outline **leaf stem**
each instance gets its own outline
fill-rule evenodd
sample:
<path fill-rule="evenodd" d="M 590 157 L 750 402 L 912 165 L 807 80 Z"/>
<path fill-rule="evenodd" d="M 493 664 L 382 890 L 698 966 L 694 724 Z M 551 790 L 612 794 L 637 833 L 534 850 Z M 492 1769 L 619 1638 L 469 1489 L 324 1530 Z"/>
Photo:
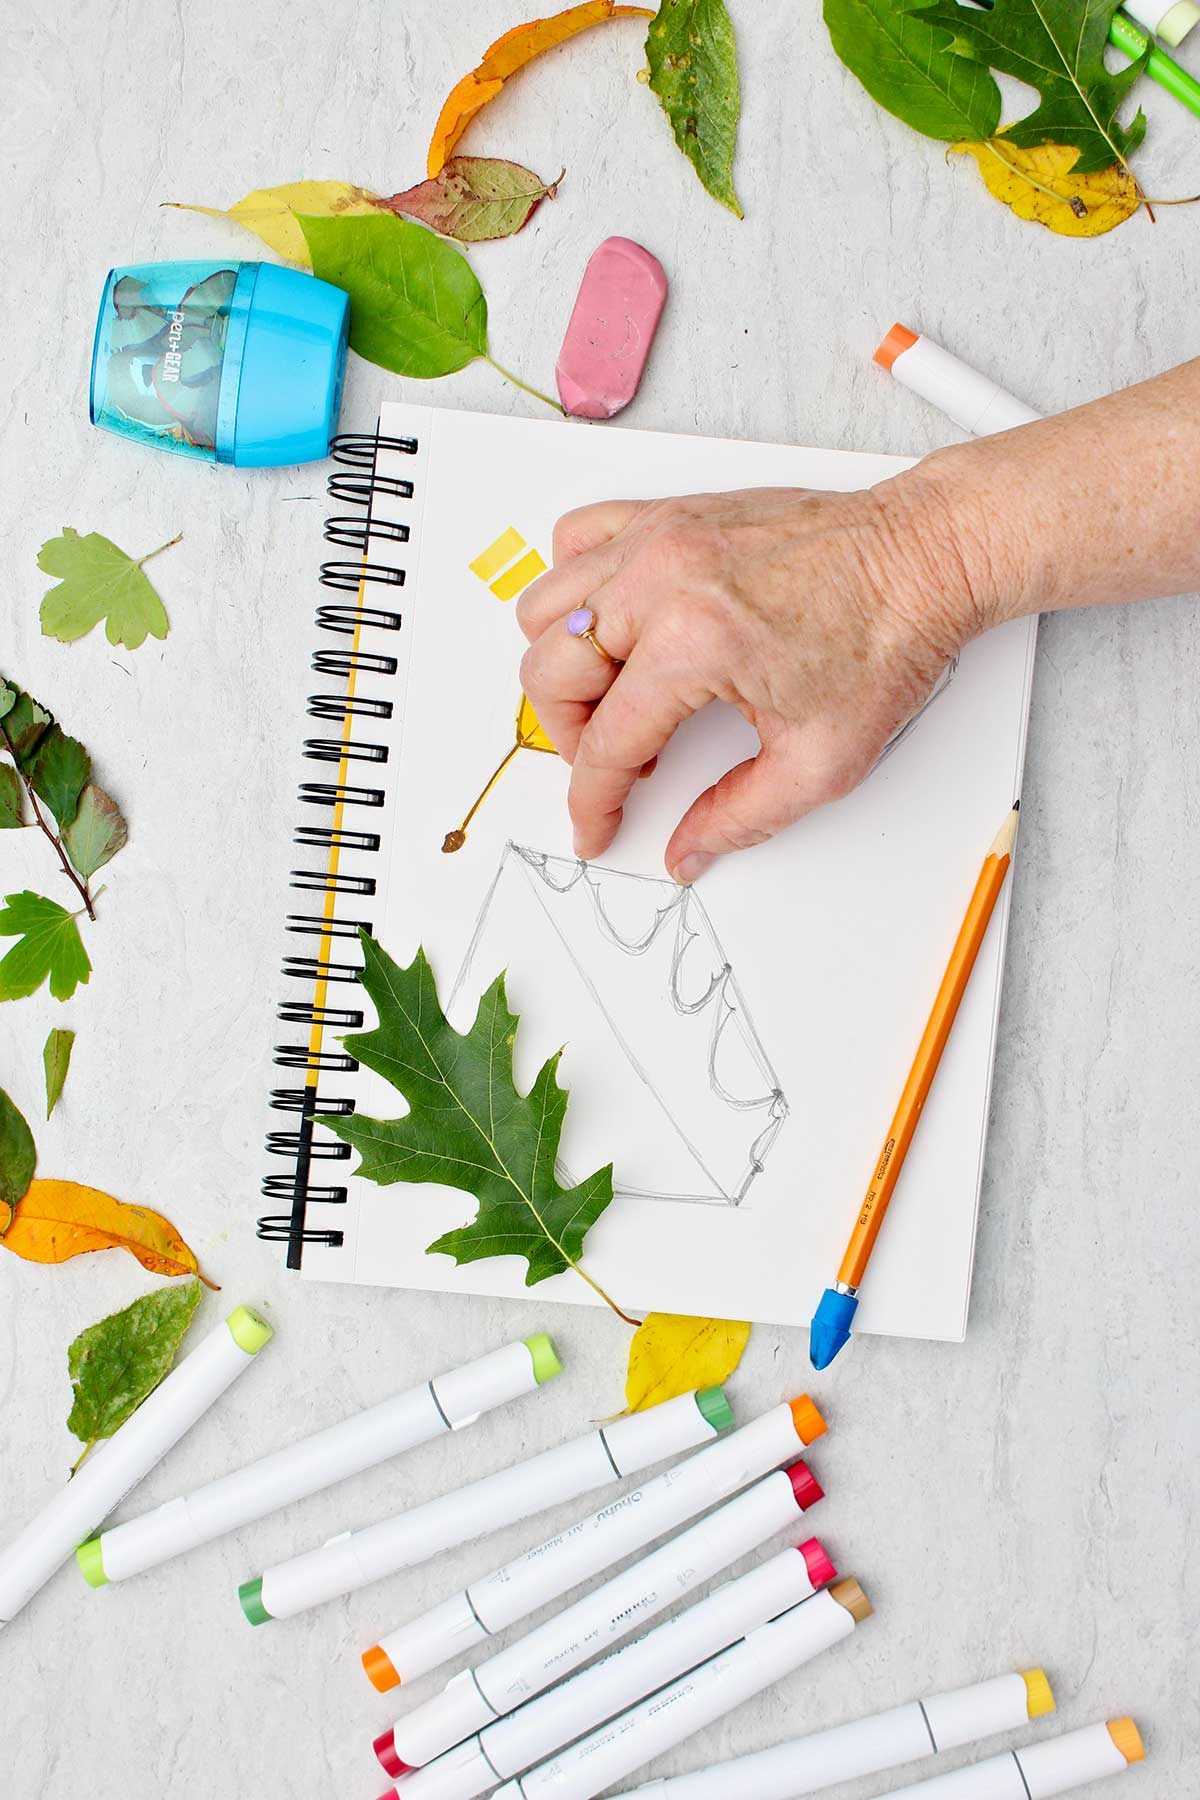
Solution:
<path fill-rule="evenodd" d="M 558 401 L 524 382 L 503 367 L 485 352 L 482 358 L 505 379 L 523 391 L 543 402 L 565 418 L 565 409 Z"/>
<path fill-rule="evenodd" d="M 138 559 L 136 566 L 141 567 L 149 560 L 181 542 L 184 534 L 179 533 L 172 539 Z"/>
<path fill-rule="evenodd" d="M 571 1267 L 624 1322 L 638 1329 L 641 1322 L 632 1318 L 622 1310 L 612 1298 L 583 1268 L 580 1263 L 570 1263 Z"/>
<path fill-rule="evenodd" d="M 58 856 L 63 871 L 74 886 L 82 899 L 90 919 L 94 922 L 96 917 L 91 896 L 86 883 L 77 876 L 68 859 L 60 838 L 50 827 L 40 807 L 31 783 L 19 766 L 14 747 L 4 727 L 0 724 L 0 735 L 3 739 L 3 747 L 12 755 L 17 774 L 29 799 L 34 815 L 34 821 L 53 846 Z"/>
<path fill-rule="evenodd" d="M 73 1479 L 91 1450 L 93 1449 L 97 1440 L 92 1438 L 84 1447 L 70 1471 L 69 1479 Z"/>

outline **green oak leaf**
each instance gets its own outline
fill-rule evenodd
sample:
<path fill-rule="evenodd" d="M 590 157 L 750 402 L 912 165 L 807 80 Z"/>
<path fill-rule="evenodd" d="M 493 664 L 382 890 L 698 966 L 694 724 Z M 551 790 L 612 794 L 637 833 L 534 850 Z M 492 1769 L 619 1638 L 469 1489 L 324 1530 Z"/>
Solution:
<path fill-rule="evenodd" d="M 20 827 L 24 822 L 22 815 L 22 788 L 16 771 L 9 763 L 2 763 L 0 767 L 0 829 Z"/>
<path fill-rule="evenodd" d="M 6 1232 L 12 1221 L 14 1208 L 29 1188 L 36 1168 L 36 1148 L 32 1134 L 23 1116 L 7 1094 L 0 1090 L 0 1237 Z"/>
<path fill-rule="evenodd" d="M 201 1298 L 201 1283 L 194 1279 L 153 1291 L 82 1331 L 69 1346 L 68 1367 L 73 1389 L 73 1401 L 67 1428 L 86 1446 L 79 1462 L 98 1440 L 111 1437 L 167 1375 Z"/>
<path fill-rule="evenodd" d="M 48 1035 L 43 1050 L 43 1060 L 47 1106 L 46 1119 L 50 1118 L 61 1094 L 68 1073 L 75 1037 L 75 1031 L 64 1028 L 54 1028 Z"/>
<path fill-rule="evenodd" d="M 877 103 L 919 132 L 941 141 L 987 141 L 998 128 L 1001 110 L 1001 91 L 986 66 L 954 52 L 951 30 L 929 22 L 924 0 L 824 0 L 824 18 L 836 53 Z"/>
<path fill-rule="evenodd" d="M 555 196 L 562 172 L 554 183 L 546 184 L 527 167 L 502 159 L 456 155 L 447 160 L 438 175 L 377 203 L 417 220 L 441 234 L 465 243 L 503 239 L 520 231 L 544 198 Z"/>
<path fill-rule="evenodd" d="M 128 835 L 127 824 L 116 803 L 105 791 L 95 784 L 89 783 L 81 793 L 75 818 L 62 833 L 62 841 L 72 865 L 85 882 L 126 844 Z"/>
<path fill-rule="evenodd" d="M 391 214 L 369 217 L 296 215 L 310 252 L 314 275 L 350 293 L 350 345 L 367 360 L 404 376 L 429 379 L 452 373 L 487 354 L 487 305 L 482 289 L 467 259 L 454 247 L 424 227 Z"/>
<path fill-rule="evenodd" d="M 669 119 L 677 145 L 692 164 L 706 190 L 741 219 L 742 211 L 733 185 L 732 172 L 740 99 L 734 31 L 724 0 L 662 0 L 657 14 L 649 25 L 646 46 L 651 86 Z"/>
<path fill-rule="evenodd" d="M 442 1014 L 432 970 L 421 949 L 407 968 L 400 967 L 368 935 L 360 933 L 366 961 L 360 979 L 379 1013 L 375 1030 L 345 1037 L 346 1047 L 357 1059 L 389 1080 L 409 1105 L 405 1117 L 381 1121 L 358 1114 L 320 1121 L 361 1153 L 360 1174 L 376 1182 L 443 1183 L 466 1191 L 479 1201 L 475 1220 L 436 1239 L 427 1252 L 451 1255 L 459 1265 L 494 1256 L 518 1256 L 527 1260 L 527 1287 L 578 1265 L 586 1234 L 613 1196 L 611 1163 L 568 1190 L 555 1179 L 555 1165 L 568 1097 L 557 1081 L 558 1054 L 546 1061 L 527 1095 L 521 1095 L 514 1084 L 512 1061 L 518 1019 L 507 1007 L 503 973 L 487 989 L 469 1032 L 460 1035 Z"/>
<path fill-rule="evenodd" d="M 1075 148 L 1079 153 L 1070 173 L 1094 173 L 1125 159 L 1142 141 L 1147 123 L 1140 109 L 1127 128 L 1117 122 L 1116 113 L 1143 70 L 1148 53 L 1112 73 L 1105 65 L 1105 48 L 1117 0 L 995 0 L 990 11 L 963 6 L 952 0 L 935 0 L 921 9 L 920 18 L 951 33 L 955 54 L 1023 81 L 1040 95 L 1040 104 L 1004 133 L 1012 144 L 1029 149 L 1049 142 Z"/>
<path fill-rule="evenodd" d="M 139 558 L 132 558 L 108 539 L 95 532 L 82 536 L 74 529 L 66 526 L 61 535 L 43 544 L 37 558 L 39 568 L 63 579 L 44 596 L 40 613 L 43 634 L 68 643 L 88 634 L 101 620 L 105 620 L 108 642 L 134 650 L 150 635 L 164 640 L 170 626 L 161 600 L 143 571 L 143 563 L 180 540 L 176 538 Z"/>
<path fill-rule="evenodd" d="M 80 742 L 64 733 L 56 722 L 42 736 L 32 756 L 27 759 L 24 771 L 34 791 L 49 807 L 61 830 L 70 825 L 75 818 L 81 794 L 90 775 L 90 757 Z"/>
<path fill-rule="evenodd" d="M 60 904 L 27 890 L 6 896 L 7 906 L 0 910 L 0 937 L 11 936 L 19 940 L 0 961 L 0 1002 L 24 997 L 36 991 L 49 976 L 50 994 L 60 1001 L 70 998 L 77 986 L 88 981 L 92 969 L 74 918 Z"/>

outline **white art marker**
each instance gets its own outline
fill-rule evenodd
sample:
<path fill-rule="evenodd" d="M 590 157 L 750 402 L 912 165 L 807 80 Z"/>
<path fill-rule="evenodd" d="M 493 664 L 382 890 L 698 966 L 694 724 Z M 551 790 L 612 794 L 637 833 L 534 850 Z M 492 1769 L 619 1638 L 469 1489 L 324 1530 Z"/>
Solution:
<path fill-rule="evenodd" d="M 720 1387 L 686 1394 L 648 1410 L 622 1417 L 605 1427 L 359 1531 L 344 1533 L 323 1546 L 279 1565 L 239 1587 L 239 1600 L 251 1625 L 292 1616 L 462 1544 L 643 1469 L 674 1454 L 714 1439 L 733 1417 Z"/>
<path fill-rule="evenodd" d="M 1177 47 L 1200 20 L 1200 6 L 1195 5 L 1195 0 L 1123 0 L 1123 11 L 1171 48 Z"/>
<path fill-rule="evenodd" d="M 93 1587 L 135 1575 L 434 1438 L 470 1425 L 483 1413 L 532 1390 L 562 1369 L 549 1338 L 543 1334 L 506 1346 L 400 1394 L 118 1526 L 79 1547 L 77 1558 L 87 1580 Z"/>
<path fill-rule="evenodd" d="M 785 1550 L 739 1578 L 729 1582 L 686 1611 L 558 1685 L 412 1772 L 394 1753 L 388 1758 L 377 1741 L 376 1751 L 391 1775 L 408 1775 L 401 1788 L 405 1800 L 470 1800 L 489 1791 L 498 1779 L 518 1773 L 637 1702 L 802 1601 L 837 1573 L 815 1538 L 799 1548 Z"/>
<path fill-rule="evenodd" d="M 380 1692 L 408 1682 L 478 1644 L 762 1476 L 825 1432 L 825 1423 L 809 1396 L 781 1405 L 484 1578 L 383 1639 L 362 1656 L 367 1675 Z M 822 1496 L 818 1484 L 809 1476 L 810 1490 L 799 1502 L 802 1510 Z"/>
<path fill-rule="evenodd" d="M 995 383 L 924 335 L 918 335 L 899 323 L 892 327 L 874 353 L 874 360 L 903 384 L 942 410 L 957 425 L 976 436 L 993 434 L 1036 421 L 1041 416 Z"/>
<path fill-rule="evenodd" d="M 1144 1757 L 1144 1747 L 1133 1719 L 1123 1718 L 1074 1731 L 1058 1738 L 1012 1752 L 893 1791 L 886 1800 L 996 1800 L 1046 1800 L 1110 1775 L 1124 1772 Z"/>
<path fill-rule="evenodd" d="M 900 1767 L 906 1763 L 972 1743 L 1054 1712 L 1053 1694 L 1043 1670 L 1012 1673 L 778 1745 L 691 1774 L 657 1780 L 621 1795 L 617 1800 L 729 1800 L 732 1795 L 753 1795 L 755 1800 L 794 1800 L 844 1781 Z"/>
<path fill-rule="evenodd" d="M 239 1307 L 181 1361 L 115 1433 L 88 1456 L 77 1473 L 0 1556 L 0 1625 L 8 1622 L 133 1488 L 183 1436 L 246 1368 L 273 1334 L 272 1327 L 249 1307 Z"/>
<path fill-rule="evenodd" d="M 667 1750 L 853 1632 L 855 1625 L 870 1616 L 872 1608 L 858 1583 L 850 1577 L 794 1607 L 545 1762 L 496 1790 L 493 1800 L 590 1800 L 606 1787 Z"/>

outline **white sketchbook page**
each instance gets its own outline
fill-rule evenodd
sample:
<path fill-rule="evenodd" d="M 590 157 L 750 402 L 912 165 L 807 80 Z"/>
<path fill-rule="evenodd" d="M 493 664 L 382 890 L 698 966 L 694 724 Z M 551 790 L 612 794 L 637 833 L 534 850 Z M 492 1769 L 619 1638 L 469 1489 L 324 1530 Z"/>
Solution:
<path fill-rule="evenodd" d="M 906 466 L 900 459 L 526 421 L 387 404 L 381 432 L 419 438 L 419 457 L 383 456 L 380 470 L 415 479 L 414 501 L 386 503 L 414 529 L 404 553 L 403 655 L 387 778 L 390 787 L 378 897 L 369 904 L 379 942 L 403 962 L 423 943 L 445 999 L 468 964 L 450 1015 L 464 1029 L 479 993 L 502 966 L 519 1026 L 516 1066 L 523 1089 L 546 1056 L 566 1043 L 560 1078 L 572 1089 L 562 1156 L 576 1180 L 611 1158 L 620 1184 L 704 1190 L 703 1200 L 618 1196 L 587 1238 L 586 1263 L 623 1306 L 805 1325 L 837 1265 L 987 846 L 1019 787 L 1035 625 L 1021 621 L 969 646 L 946 692 L 856 793 L 760 848 L 722 862 L 700 882 L 689 1001 L 704 987 L 699 963 L 728 961 L 736 982 L 733 1072 L 747 1097 L 764 1056 L 789 1110 L 739 1205 L 723 1200 L 754 1137 L 713 1093 L 707 1061 L 713 1007 L 691 1020 L 671 1000 L 674 918 L 641 956 L 627 955 L 600 929 L 592 894 L 566 886 L 572 870 L 565 767 L 553 756 L 522 750 L 484 803 L 457 855 L 440 849 L 512 741 L 523 640 L 513 615 L 466 566 L 509 525 L 549 559 L 552 525 L 562 511 L 593 499 L 763 485 L 861 488 Z M 965 1328 L 1007 909 L 1006 893 L 981 954 L 880 1240 L 857 1323 L 865 1331 L 959 1340 Z M 314 1277 L 499 1295 L 525 1293 L 523 1261 L 501 1258 L 460 1267 L 424 1246 L 473 1214 L 473 1199 L 453 1189 L 376 1185 L 350 1177 L 344 1248 L 306 1252 L 305 1270 Z M 652 778 L 635 789 L 621 833 L 601 866 L 660 882 L 664 843 L 691 798 L 755 747 L 754 733 L 734 711 L 713 705 L 679 732 Z M 599 875 L 600 899 L 628 940 L 678 891 Z M 361 1113 L 387 1117 L 402 1111 L 394 1090 L 365 1070 L 352 1083 Z M 538 1286 L 539 1297 L 585 1303 L 591 1291 L 570 1272 Z M 514 842 L 553 859 L 542 868 L 505 847 Z M 748 1011 L 757 1052 L 737 1036 Z"/>

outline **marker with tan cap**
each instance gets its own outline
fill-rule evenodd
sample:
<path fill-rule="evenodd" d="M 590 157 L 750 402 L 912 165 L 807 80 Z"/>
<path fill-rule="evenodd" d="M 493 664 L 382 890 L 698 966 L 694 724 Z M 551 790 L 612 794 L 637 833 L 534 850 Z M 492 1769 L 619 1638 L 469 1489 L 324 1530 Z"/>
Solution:
<path fill-rule="evenodd" d="M 827 1428 L 819 1410 L 806 1394 L 767 1412 L 504 1566 L 384 1638 L 363 1655 L 364 1669 L 379 1692 L 410 1681 L 493 1636 L 574 1587 L 742 1489 L 820 1437 Z M 791 1485 L 781 1475 L 773 1512 L 779 1528 L 821 1496 L 821 1489 L 801 1463 Z"/>
<path fill-rule="evenodd" d="M 856 1579 L 848 1577 L 789 1610 L 556 1755 L 496 1790 L 493 1800 L 587 1800 L 763 1690 L 851 1633 L 872 1614 L 872 1607 Z"/>
<path fill-rule="evenodd" d="M 1051 1687 L 1042 1669 L 1004 1675 L 793 1740 L 686 1775 L 658 1780 L 618 1796 L 616 1800 L 729 1800 L 732 1795 L 753 1795 L 755 1800 L 795 1800 L 838 1783 L 900 1767 L 909 1762 L 977 1742 L 1052 1713 L 1055 1705 Z"/>
<path fill-rule="evenodd" d="M 895 379 L 935 405 L 964 430 L 980 437 L 1035 422 L 1041 416 L 991 380 L 926 336 L 914 332 L 901 323 L 894 324 L 874 353 L 874 361 L 892 374 Z"/>
<path fill-rule="evenodd" d="M 80 1547 L 76 1556 L 87 1581 L 94 1587 L 140 1573 L 432 1439 L 469 1426 L 484 1413 L 536 1388 L 562 1371 L 549 1337 L 539 1334 L 486 1354 L 272 1453 L 104 1533 Z"/>
<path fill-rule="evenodd" d="M 0 1556 L 0 1625 L 9 1622 L 82 1542 L 251 1364 L 274 1330 L 256 1311 L 244 1306 L 236 1309 L 173 1369 L 116 1433 L 90 1454 L 73 1477 Z"/>
<path fill-rule="evenodd" d="M 886 1800 L 1048 1800 L 1109 1775 L 1123 1773 L 1144 1758 L 1144 1746 L 1133 1719 L 1123 1718 L 1088 1727 L 893 1791 Z"/>

